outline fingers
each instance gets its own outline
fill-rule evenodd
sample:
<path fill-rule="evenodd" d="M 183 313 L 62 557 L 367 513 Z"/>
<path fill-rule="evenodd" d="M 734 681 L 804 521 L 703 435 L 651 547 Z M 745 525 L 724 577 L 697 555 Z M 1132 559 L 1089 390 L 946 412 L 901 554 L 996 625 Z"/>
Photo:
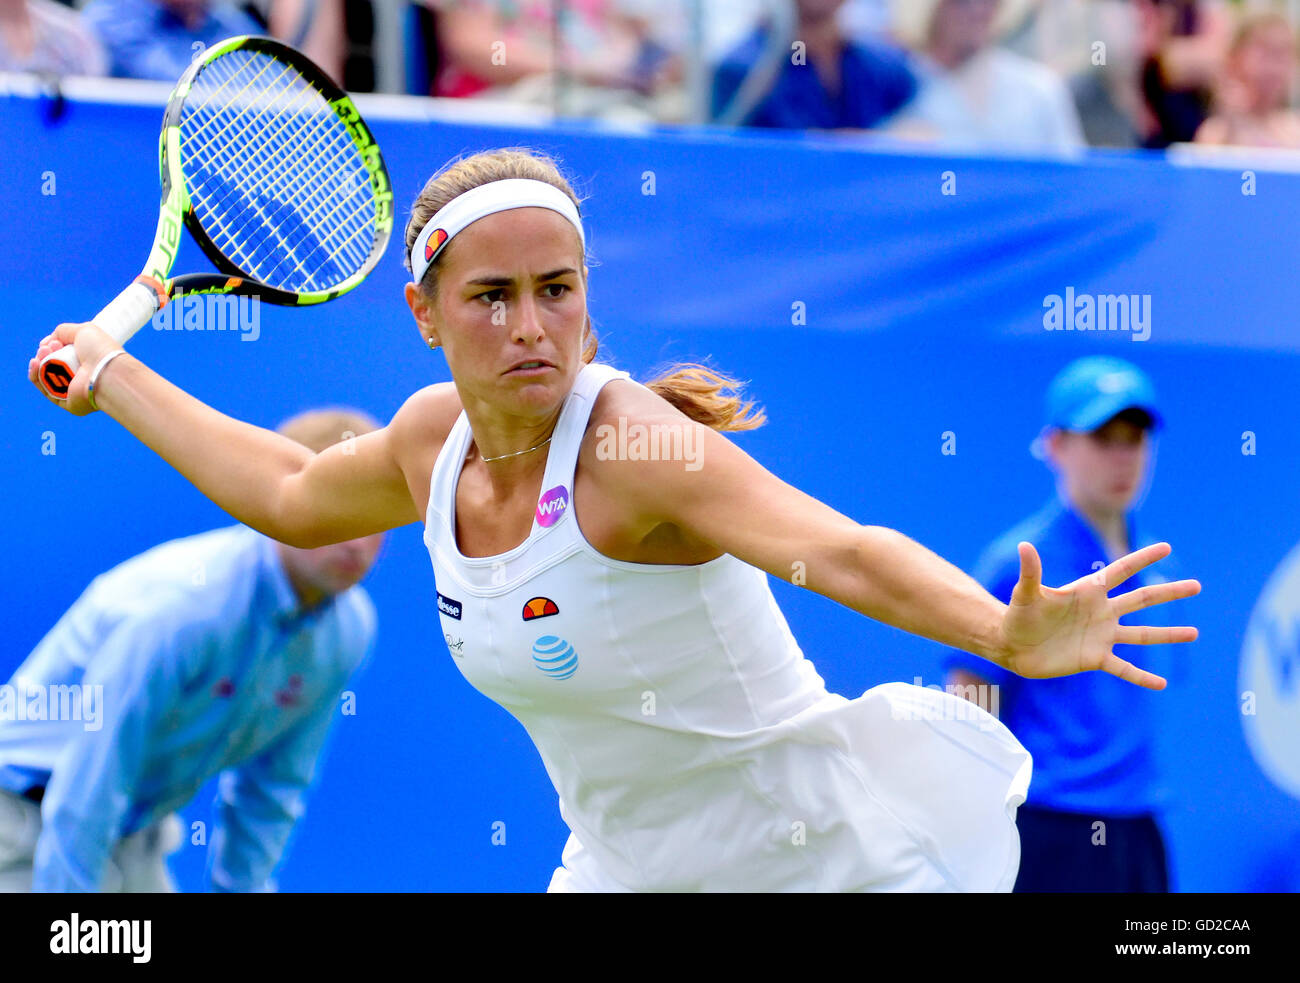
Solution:
<path fill-rule="evenodd" d="M 57 326 L 55 330 L 43 338 L 38 345 L 36 360 L 38 362 L 51 352 L 56 351 L 75 342 L 76 335 L 84 325 L 69 323 L 64 323 Z"/>
<path fill-rule="evenodd" d="M 63 343 L 53 339 L 53 336 L 48 336 L 39 344 L 35 359 L 38 363 L 41 360 L 49 353 L 64 347 Z"/>
<path fill-rule="evenodd" d="M 1112 599 L 1112 609 L 1117 616 L 1122 616 L 1147 607 L 1196 595 L 1200 592 L 1201 586 L 1198 581 L 1189 579 L 1170 583 L 1146 586 L 1129 592 Z"/>
<path fill-rule="evenodd" d="M 70 344 L 74 343 L 78 332 L 84 325 L 80 323 L 62 323 L 57 326 L 51 338 L 60 342 L 60 344 Z"/>
<path fill-rule="evenodd" d="M 1027 542 L 1019 542 L 1018 548 L 1021 567 L 1020 578 L 1012 593 L 1012 603 L 1022 604 L 1029 603 L 1037 597 L 1040 591 L 1042 572 L 1041 561 L 1033 545 Z"/>
<path fill-rule="evenodd" d="M 1199 635 L 1198 629 L 1192 626 L 1163 627 L 1141 626 L 1119 626 L 1116 631 L 1115 644 L 1135 644 L 1139 645 L 1177 643 L 1195 641 Z"/>
<path fill-rule="evenodd" d="M 29 377 L 35 382 L 36 374 L 40 364 L 47 355 L 64 347 L 62 343 L 54 340 L 52 336 L 48 336 L 39 343 L 36 354 L 29 362 Z"/>
<path fill-rule="evenodd" d="M 1141 669 L 1110 653 L 1104 660 L 1100 668 L 1104 671 L 1134 685 L 1153 690 L 1163 690 L 1168 682 L 1162 677 Z"/>
<path fill-rule="evenodd" d="M 29 361 L 29 379 L 33 382 L 37 382 L 37 374 L 40 363 L 48 354 L 64 347 L 64 343 L 58 340 L 52 335 L 47 335 L 39 344 L 35 357 Z"/>
<path fill-rule="evenodd" d="M 35 357 L 29 360 L 28 373 L 29 381 L 35 385 L 49 402 L 68 411 L 76 416 L 82 416 L 91 411 L 88 405 L 82 405 L 83 399 L 58 399 L 48 394 L 40 380 L 40 365 L 47 356 L 66 347 L 72 350 L 78 333 L 88 324 L 62 323 L 40 341 Z"/>
<path fill-rule="evenodd" d="M 1105 586 L 1108 591 L 1119 585 L 1139 571 L 1168 555 L 1172 551 L 1169 543 L 1157 543 L 1127 554 L 1108 565 L 1103 571 Z"/>
<path fill-rule="evenodd" d="M 39 377 L 39 371 L 40 363 L 51 350 L 48 335 L 38 347 L 36 355 L 29 360 L 28 373 L 29 381 L 40 388 Z M 45 395 L 43 388 L 41 388 L 42 394 Z"/>

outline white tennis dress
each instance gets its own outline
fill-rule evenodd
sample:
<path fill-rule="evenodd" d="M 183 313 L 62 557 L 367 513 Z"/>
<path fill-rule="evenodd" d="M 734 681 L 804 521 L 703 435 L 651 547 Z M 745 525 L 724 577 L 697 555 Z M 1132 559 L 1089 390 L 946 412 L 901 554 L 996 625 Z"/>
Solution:
<path fill-rule="evenodd" d="M 1002 723 L 956 695 L 902 683 L 879 685 L 852 701 L 830 692 L 794 639 L 761 571 L 728 554 L 700 565 L 645 565 L 606 558 L 585 541 L 573 510 L 574 469 L 592 406 L 603 384 L 629 375 L 594 363 L 583 368 L 562 410 L 551 444 L 538 509 L 527 541 L 499 556 L 469 559 L 460 553 L 455 536 L 455 489 L 472 436 L 465 413 L 457 420 L 434 466 L 425 535 L 434 567 L 441 623 L 453 660 L 470 684 L 518 718 L 535 743 L 559 796 L 560 813 L 571 831 L 550 891 L 1010 891 L 1021 856 L 1014 817 L 1030 783 L 1031 757 Z"/>

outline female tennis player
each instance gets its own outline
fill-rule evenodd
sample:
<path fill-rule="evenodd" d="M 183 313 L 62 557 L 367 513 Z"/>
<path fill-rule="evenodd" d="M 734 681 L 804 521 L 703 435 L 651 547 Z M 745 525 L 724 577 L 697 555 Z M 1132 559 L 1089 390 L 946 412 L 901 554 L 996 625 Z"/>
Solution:
<path fill-rule="evenodd" d="M 578 199 L 549 157 L 512 148 L 451 162 L 419 194 L 404 236 L 412 278 L 404 297 L 428 347 L 442 347 L 454 381 L 419 389 L 383 429 L 357 438 L 351 455 L 336 447 L 314 454 L 287 438 L 221 414 L 167 382 L 90 323 L 58 325 L 30 365 L 60 345 L 74 344 L 81 365 L 64 404 L 71 413 L 107 412 L 234 517 L 273 538 L 302 548 L 353 539 L 423 520 L 449 654 L 470 683 L 522 721 L 544 759 L 571 834 L 549 888 L 554 891 L 691 890 L 1010 891 L 1020 851 L 1014 818 L 1031 778 L 1031 757 L 1003 725 L 955 695 L 899 683 L 881 685 L 852 700 L 830 693 L 791 635 L 764 574 L 793 580 L 871 618 L 973 653 L 1028 678 L 1104 670 L 1129 683 L 1159 689 L 1165 681 L 1113 655 L 1112 644 L 1192 641 L 1197 629 L 1120 626 L 1122 615 L 1200 591 L 1191 579 L 1109 597 L 1108 591 L 1170 552 L 1167 543 L 1147 547 L 1063 588 L 1043 587 L 1037 551 L 1022 542 L 1020 583 L 1006 606 L 958 569 L 895 530 L 858 524 L 780 480 L 718 433 L 762 423 L 728 378 L 688 365 L 645 386 L 594 360 L 596 342 L 587 313 L 587 255 Z"/>

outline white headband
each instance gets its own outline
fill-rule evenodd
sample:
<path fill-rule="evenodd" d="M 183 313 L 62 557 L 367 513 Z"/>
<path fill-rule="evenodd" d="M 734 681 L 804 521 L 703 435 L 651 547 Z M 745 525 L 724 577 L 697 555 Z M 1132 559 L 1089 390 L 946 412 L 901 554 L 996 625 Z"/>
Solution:
<path fill-rule="evenodd" d="M 523 207 L 542 207 L 558 212 L 570 221 L 576 229 L 585 255 L 585 236 L 577 208 L 567 194 L 549 183 L 530 179 L 505 179 L 478 186 L 457 196 L 430 218 L 411 249 L 412 282 L 420 283 L 429 266 L 455 235 L 474 222 L 496 212 Z"/>

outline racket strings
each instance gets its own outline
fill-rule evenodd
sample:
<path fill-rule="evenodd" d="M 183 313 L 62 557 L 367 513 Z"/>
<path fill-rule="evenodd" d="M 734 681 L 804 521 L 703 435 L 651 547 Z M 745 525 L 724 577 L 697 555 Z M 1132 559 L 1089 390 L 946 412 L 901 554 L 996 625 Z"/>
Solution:
<path fill-rule="evenodd" d="M 256 238 L 250 231 L 250 226 L 258 226 L 276 238 L 281 248 L 280 255 L 294 252 L 294 244 L 286 241 L 277 224 L 261 206 L 261 202 L 276 195 L 277 189 L 260 187 L 265 181 L 254 181 L 259 154 L 268 142 L 265 138 L 261 146 L 243 136 L 252 122 L 252 116 L 245 118 L 243 127 L 231 134 L 226 127 L 239 123 L 238 98 L 257 81 L 255 75 L 231 100 L 219 104 L 219 108 L 196 133 L 216 122 L 213 136 L 203 142 L 187 141 L 184 154 L 193 172 L 202 168 L 214 173 L 225 182 L 224 190 L 233 189 L 241 199 L 242 209 L 230 209 L 229 201 L 204 194 L 212 188 L 197 182 L 191 197 L 198 199 L 200 207 L 196 211 L 205 227 L 210 223 L 217 227 L 214 244 L 263 282 L 270 281 L 270 271 L 263 269 L 259 261 L 245 251 L 245 244 L 251 247 Z M 240 157 L 235 155 L 233 148 L 238 140 L 243 140 Z M 223 140 L 214 152 L 214 136 Z M 213 100 L 208 99 L 199 108 L 200 113 Z M 228 224 L 221 219 L 228 214 L 234 216 Z M 263 166 L 269 178 L 274 177 L 274 172 Z M 269 109 L 269 105 L 258 115 L 264 115 Z M 241 175 L 246 166 L 250 174 Z M 243 218 L 242 223 L 236 224 L 236 218 Z M 223 159 L 222 150 L 228 151 Z"/>
<path fill-rule="evenodd" d="M 309 151 L 320 150 L 319 140 L 315 139 L 322 129 L 328 130 L 331 114 L 313 113 L 315 123 L 311 132 L 295 134 L 295 139 Z M 265 174 L 262 180 L 251 185 L 244 186 L 243 191 L 254 195 L 263 191 L 277 178 L 284 179 L 287 172 L 282 169 L 264 167 Z M 245 161 L 251 167 L 260 147 L 252 145 L 250 140 L 243 145 L 250 159 Z M 295 103 L 304 95 L 314 94 L 315 90 L 308 85 L 297 86 L 297 94 L 289 105 Z M 254 121 L 250 118 L 242 129 L 230 138 L 230 146 L 243 139 L 243 134 Z M 290 114 L 282 110 L 276 111 L 281 120 L 281 131 L 289 125 Z M 342 135 L 335 130 L 332 134 L 335 149 L 342 144 Z M 266 146 L 279 131 L 265 133 L 262 146 Z M 264 117 L 270 110 L 269 103 L 260 115 Z M 200 149 L 206 148 L 207 143 L 201 143 Z M 239 177 L 237 169 L 233 177 Z M 301 117 L 301 112 L 292 116 Z M 322 195 L 323 200 L 329 199 Z"/>
<path fill-rule="evenodd" d="M 246 114 L 242 117 L 236 114 L 223 122 L 236 124 L 243 118 L 243 126 L 234 133 L 218 133 L 223 142 L 213 151 L 214 136 L 202 141 L 197 141 L 198 131 L 190 139 L 190 144 L 200 155 L 207 153 L 211 155 L 211 163 L 220 168 L 224 165 L 233 163 L 236 170 L 224 176 L 241 182 L 241 190 L 248 194 L 255 194 L 278 175 L 275 170 L 263 167 L 263 181 L 248 183 L 255 173 L 253 169 L 261 163 L 258 158 L 259 154 L 277 136 L 279 131 L 263 130 L 246 137 L 247 130 L 254 126 L 272 110 L 269 102 L 256 116 Z M 298 93 L 292 102 L 276 111 L 282 130 L 289 125 L 291 114 L 286 111 L 304 95 L 312 92 L 308 86 L 298 87 Z M 214 114 L 214 119 L 219 120 L 234 107 L 226 104 Z M 241 177 L 240 172 L 245 166 L 250 169 L 250 177 Z M 259 135 L 263 138 L 260 145 L 254 139 Z M 227 155 L 224 161 L 219 156 L 225 150 Z M 236 147 L 241 151 L 237 157 L 233 151 Z M 198 110 L 206 108 L 207 101 Z"/>
<path fill-rule="evenodd" d="M 262 179 L 249 185 L 247 176 L 241 176 L 239 167 L 233 172 L 222 175 L 228 178 L 242 178 L 246 186 L 241 189 L 250 197 L 270 193 L 282 200 L 284 187 L 291 176 L 290 169 L 264 166 L 271 160 L 267 150 L 278 142 L 275 138 L 291 128 L 291 121 L 301 122 L 304 114 L 300 112 L 288 113 L 288 108 L 301 101 L 302 95 L 313 95 L 316 91 L 295 75 L 291 82 L 301 84 L 279 85 L 256 114 L 243 113 L 243 124 L 230 138 L 232 142 L 243 140 L 248 148 L 248 155 L 254 162 L 261 157 L 265 173 Z M 308 113 L 309 118 L 315 118 L 312 128 L 305 131 L 299 126 L 291 135 L 302 153 L 320 155 L 329 150 L 337 151 L 348 139 L 341 126 L 327 127 L 326 123 L 335 117 L 328 109 L 324 112 Z M 368 223 L 355 221 L 369 203 L 367 195 L 355 195 L 361 188 L 354 184 L 349 198 L 358 199 L 350 214 L 353 234 L 343 236 L 340 245 L 331 250 L 326 260 L 326 266 L 330 261 L 337 262 L 349 243 L 357 245 L 347 257 L 355 264 L 358 260 L 363 262 L 367 254 L 364 243 L 356 243 L 357 235 L 368 227 Z M 315 191 L 302 204 L 309 205 L 315 196 L 321 199 L 309 213 L 312 218 L 329 199 L 324 193 L 344 173 L 350 170 L 355 173 L 356 167 L 348 168 L 345 162 L 339 162 L 327 173 L 318 176 L 324 180 L 315 182 Z M 319 265 L 322 261 L 310 255 L 297 256 L 297 251 L 281 251 L 277 255 L 294 263 L 294 271 L 299 272 L 310 262 Z M 229 122 L 232 117 L 230 106 L 238 104 L 240 98 L 227 98 L 213 120 L 206 122 L 204 126 Z M 230 245 L 229 240 L 240 236 L 241 229 L 221 224 L 226 236 L 223 245 Z M 328 246 L 331 234 L 347 227 L 346 223 L 336 221 L 333 227 L 326 230 L 327 235 L 318 237 Z M 244 232 L 250 221 L 265 220 L 265 212 L 255 208 L 253 214 L 245 213 Z M 246 80 L 241 92 L 258 82 L 269 61 L 250 80 Z M 252 127 L 256 136 L 260 125 L 262 141 L 248 140 L 247 131 Z M 276 98 L 284 98 L 292 93 L 292 97 L 286 106 L 275 108 Z M 238 71 L 222 81 L 217 90 L 221 90 L 239 75 Z M 278 126 L 265 126 L 267 117 L 271 115 L 280 122 Z M 229 153 L 225 160 L 219 157 L 215 160 L 218 168 L 231 162 Z M 278 271 L 269 272 L 259 269 L 263 277 L 275 276 Z M 321 136 L 326 134 L 329 146 L 322 143 Z M 272 187 L 272 182 L 278 178 L 280 187 Z M 331 209 L 330 216 L 335 217 L 336 209 Z M 318 221 L 315 225 L 316 232 L 321 229 Z M 288 70 L 282 69 L 281 76 L 288 74 Z M 271 86 L 264 83 L 263 88 L 270 90 Z M 308 222 L 306 228 L 313 228 L 312 223 Z M 244 161 L 251 169 L 250 161 Z"/>
<path fill-rule="evenodd" d="M 317 214 L 330 199 L 324 192 L 337 183 L 342 175 L 351 172 L 352 188 L 348 196 L 327 214 L 333 221 L 326 233 L 333 233 L 351 226 L 352 234 L 344 237 L 340 245 L 330 252 L 329 258 L 336 260 L 346 247 L 357 238 L 356 232 L 365 230 L 369 223 L 355 221 L 372 204 L 368 194 L 362 193 L 368 189 L 368 172 L 363 175 L 359 173 L 360 165 L 344 156 L 328 173 L 320 175 L 313 193 L 303 200 L 303 207 L 311 205 L 313 197 L 321 199 L 300 217 L 306 218 L 308 227 L 321 227 Z M 313 114 L 315 121 L 313 127 L 306 131 L 299 130 L 292 135 L 298 146 L 308 154 L 336 151 L 341 147 L 351 150 L 347 145 L 349 139 L 341 126 L 328 127 L 335 115 L 329 110 Z M 265 130 L 261 144 L 250 144 L 249 157 L 262 156 L 265 164 L 266 150 L 275 140 L 276 135 L 290 126 L 290 117 L 301 120 L 303 113 L 286 113 L 287 106 L 276 111 L 272 97 L 257 115 L 257 119 L 264 121 L 267 115 L 273 112 L 279 117 L 279 127 Z M 262 180 L 243 189 L 251 194 L 282 191 L 291 175 L 287 168 L 264 167 L 265 173 Z M 294 91 L 289 107 L 298 102 L 304 94 L 314 94 L 315 90 L 306 83 L 295 86 L 280 86 L 279 97 Z M 250 116 L 231 140 L 245 139 L 245 131 L 257 122 Z M 354 263 L 359 259 L 363 262 L 367 253 L 363 245 L 358 243 L 350 258 Z M 356 201 L 352 210 L 341 219 L 335 214 L 350 199 Z M 301 270 L 310 257 L 305 257 L 295 263 L 295 268 Z M 282 187 L 272 188 L 270 183 L 278 178 Z M 227 228 L 229 235 L 239 234 L 239 229 Z M 321 138 L 327 136 L 328 145 L 323 144 Z M 328 244 L 330 234 L 321 238 Z"/>
<path fill-rule="evenodd" d="M 289 178 L 289 171 L 283 168 L 263 167 L 262 179 L 250 184 L 252 161 L 244 161 L 250 168 L 250 176 L 240 175 L 242 167 L 237 166 L 233 174 L 222 175 L 244 181 L 239 190 L 248 199 L 254 200 L 260 195 L 273 195 L 279 200 L 285 200 L 284 186 Z M 321 199 L 311 211 L 300 216 L 308 228 L 321 228 L 321 222 L 312 222 L 320 208 L 331 199 L 323 192 L 338 179 L 348 168 L 340 166 L 317 182 L 317 188 L 301 202 L 300 210 L 310 205 L 316 196 Z M 326 114 L 315 114 L 315 124 L 310 131 L 294 133 L 295 142 L 307 153 L 319 152 L 324 149 L 319 138 L 328 121 Z M 262 213 L 244 211 L 244 222 L 237 227 L 230 227 L 213 217 L 226 237 L 218 246 L 229 244 L 246 235 L 249 224 L 262 219 Z M 251 141 L 247 142 L 249 158 L 256 158 L 259 150 L 267 147 L 276 134 L 267 133 L 260 146 Z M 305 86 L 298 86 L 298 93 L 288 105 L 298 102 L 302 95 L 315 91 Z M 354 211 L 359 214 L 368 203 L 364 195 L 358 200 Z M 281 120 L 280 131 L 289 125 L 283 108 L 279 113 Z M 335 131 L 331 149 L 337 150 L 342 141 Z M 250 124 L 246 121 L 245 126 L 231 138 L 239 141 Z M 299 271 L 311 257 L 305 256 L 294 265 Z M 217 159 L 218 167 L 231 161 Z M 364 232 L 366 224 L 362 223 L 356 227 Z M 357 190 L 355 186 L 349 198 L 354 197 Z M 335 250 L 330 256 L 335 257 L 340 250 Z M 269 111 L 269 105 L 262 115 Z"/>
<path fill-rule="evenodd" d="M 222 90 L 240 76 L 240 71 L 230 72 L 213 93 L 197 106 L 186 104 L 191 119 L 216 103 L 216 110 L 211 110 L 206 121 L 193 131 L 183 133 L 185 157 L 192 171 L 202 167 L 213 170 L 229 184 L 235 185 L 241 194 L 255 201 L 256 195 L 267 190 L 261 186 L 276 176 L 274 170 L 263 167 L 267 174 L 267 180 L 250 183 L 248 178 L 240 175 L 243 166 L 254 167 L 261 149 L 253 140 L 245 138 L 245 133 L 254 120 L 254 114 L 243 114 L 244 124 L 236 133 L 229 133 L 229 126 L 241 118 L 238 108 L 241 100 L 246 103 L 244 93 L 257 83 L 261 76 L 274 62 L 267 60 L 252 79 L 245 80 L 239 91 L 229 95 L 223 95 Z M 258 218 L 255 211 L 244 211 L 245 223 L 239 228 L 227 228 L 229 234 L 236 235 L 252 220 Z M 264 117 L 270 109 L 269 101 L 257 115 Z M 210 126 L 214 132 L 205 139 L 200 139 Z M 213 150 L 214 139 L 222 139 L 217 151 Z M 281 78 L 290 70 L 281 65 Z M 209 81 L 215 76 L 209 71 L 204 80 Z M 233 148 L 237 145 L 241 153 L 236 158 Z M 231 151 L 222 160 L 221 150 Z M 233 171 L 226 170 L 231 164 L 235 165 Z M 251 63 L 246 61 L 240 69 Z"/>
<path fill-rule="evenodd" d="M 260 281 L 297 292 L 328 289 L 363 267 L 373 247 L 375 207 L 369 172 L 346 127 L 318 90 L 293 69 L 264 54 L 238 51 L 214 60 L 197 76 L 182 119 L 182 159 L 197 217 L 221 251 Z"/>

